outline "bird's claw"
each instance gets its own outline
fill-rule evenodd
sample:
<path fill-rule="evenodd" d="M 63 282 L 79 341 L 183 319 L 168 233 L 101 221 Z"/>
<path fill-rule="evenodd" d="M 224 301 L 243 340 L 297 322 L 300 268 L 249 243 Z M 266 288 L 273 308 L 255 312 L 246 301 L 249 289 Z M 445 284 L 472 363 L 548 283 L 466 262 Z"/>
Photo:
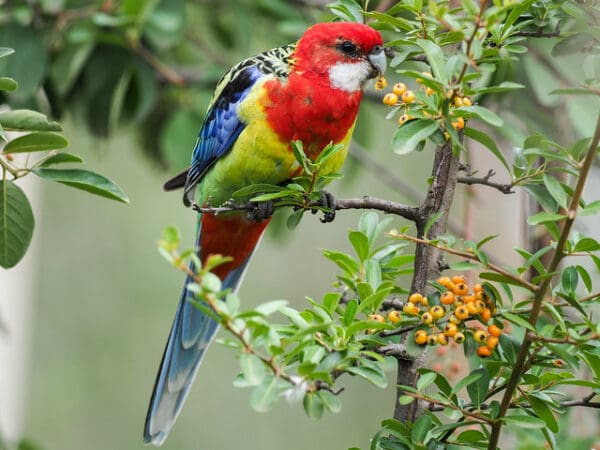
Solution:
<path fill-rule="evenodd" d="M 320 191 L 321 196 L 320 200 L 315 205 L 326 209 L 323 212 L 323 217 L 319 219 L 323 223 L 328 223 L 332 222 L 335 218 L 336 212 L 336 204 L 335 197 L 330 192 L 326 191 Z M 313 210 L 313 214 L 316 213 L 317 210 Z"/>
<path fill-rule="evenodd" d="M 261 222 L 264 220 L 271 218 L 274 212 L 274 203 L 271 199 L 270 201 L 256 202 L 250 202 L 251 208 L 247 212 L 246 216 L 249 221 L 256 222 Z"/>

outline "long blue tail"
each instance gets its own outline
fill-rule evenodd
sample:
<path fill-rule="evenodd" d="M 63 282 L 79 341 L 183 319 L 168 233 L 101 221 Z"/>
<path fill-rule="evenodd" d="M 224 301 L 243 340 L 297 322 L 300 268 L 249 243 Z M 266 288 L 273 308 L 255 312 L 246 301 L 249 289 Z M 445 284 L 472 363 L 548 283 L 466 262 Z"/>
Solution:
<path fill-rule="evenodd" d="M 147 413 L 144 431 L 144 443 L 159 446 L 164 442 L 179 413 L 188 394 L 205 351 L 216 333 L 219 325 L 216 321 L 196 308 L 188 300 L 195 298 L 187 287 L 191 280 L 188 275 L 177 309 L 176 314 L 162 359 Z M 223 280 L 223 289 L 230 288 L 235 292 L 239 287 L 248 262 L 251 255 L 249 255 L 242 264 L 230 272 Z"/>

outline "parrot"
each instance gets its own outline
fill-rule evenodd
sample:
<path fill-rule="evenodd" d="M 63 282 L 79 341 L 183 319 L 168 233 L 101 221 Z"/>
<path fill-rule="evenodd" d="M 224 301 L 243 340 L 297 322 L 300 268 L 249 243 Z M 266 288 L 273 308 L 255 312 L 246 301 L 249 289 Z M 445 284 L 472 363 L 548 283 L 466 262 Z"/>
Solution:
<path fill-rule="evenodd" d="M 386 67 L 386 58 L 381 33 L 366 25 L 346 22 L 317 23 L 308 28 L 296 43 L 272 49 L 241 61 L 224 74 L 217 84 L 193 150 L 190 167 L 165 183 L 165 190 L 183 189 L 183 201 L 186 206 L 203 205 L 221 205 L 231 199 L 233 193 L 244 187 L 263 183 L 281 185 L 302 174 L 302 168 L 293 155 L 292 141 L 300 140 L 308 157 L 314 160 L 328 144 L 340 144 L 343 148 L 325 162 L 320 173 L 337 173 L 346 158 L 359 107 L 367 81 L 382 75 Z M 192 280 L 187 276 L 156 379 L 145 422 L 144 437 L 145 444 L 162 445 L 182 408 L 205 351 L 218 329 L 218 322 L 193 306 L 194 294 L 187 288 Z M 195 249 L 202 264 L 211 255 L 218 254 L 231 257 L 230 261 L 216 267 L 212 272 L 222 280 L 222 288 L 237 292 L 249 261 L 270 220 L 270 216 L 250 218 L 245 210 L 217 214 L 199 213 Z"/>

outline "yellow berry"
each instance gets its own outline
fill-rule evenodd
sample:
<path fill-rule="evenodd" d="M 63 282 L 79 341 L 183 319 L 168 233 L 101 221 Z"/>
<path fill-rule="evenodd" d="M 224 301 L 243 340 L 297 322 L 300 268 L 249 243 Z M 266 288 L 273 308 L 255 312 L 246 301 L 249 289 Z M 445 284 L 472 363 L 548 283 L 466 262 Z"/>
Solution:
<path fill-rule="evenodd" d="M 473 304 L 475 304 L 477 311 L 480 315 L 486 308 L 485 304 L 483 301 L 479 300 L 478 300 Z"/>
<path fill-rule="evenodd" d="M 368 320 L 375 321 L 382 323 L 386 322 L 385 321 L 385 318 L 380 314 L 371 314 L 368 316 Z"/>
<path fill-rule="evenodd" d="M 473 303 L 476 301 L 476 297 L 473 295 L 466 295 L 462 296 L 463 303 Z"/>
<path fill-rule="evenodd" d="M 502 329 L 497 326 L 493 324 L 490 324 L 487 329 L 490 336 L 499 337 L 502 335 Z"/>
<path fill-rule="evenodd" d="M 425 92 L 427 96 L 431 96 L 435 91 L 431 88 L 427 87 L 425 90 Z"/>
<path fill-rule="evenodd" d="M 406 303 L 403 307 L 403 312 L 408 315 L 414 316 L 418 315 L 419 311 L 418 307 L 412 303 Z"/>
<path fill-rule="evenodd" d="M 467 308 L 469 315 L 476 315 L 478 312 L 478 310 L 474 303 L 470 302 L 472 303 L 466 303 L 464 306 Z"/>
<path fill-rule="evenodd" d="M 399 117 L 398 122 L 399 125 L 402 125 L 411 119 L 413 118 L 411 116 L 407 114 L 404 114 Z"/>
<path fill-rule="evenodd" d="M 461 323 L 462 321 L 462 320 L 458 318 L 455 314 L 452 314 L 448 319 L 451 324 L 457 325 Z"/>
<path fill-rule="evenodd" d="M 557 359 L 553 361 L 553 365 L 558 368 L 560 368 L 564 367 L 564 361 L 559 359 Z"/>
<path fill-rule="evenodd" d="M 453 337 L 454 341 L 459 344 L 463 343 L 465 340 L 465 335 L 461 332 L 457 332 Z"/>
<path fill-rule="evenodd" d="M 436 345 L 438 342 L 437 335 L 433 335 L 433 334 L 427 336 L 427 344 L 430 345 Z"/>
<path fill-rule="evenodd" d="M 438 334 L 437 335 L 437 341 L 439 345 L 446 346 L 448 343 L 448 337 L 446 334 L 440 333 Z"/>
<path fill-rule="evenodd" d="M 454 106 L 459 107 L 463 106 L 463 100 L 462 98 L 457 96 L 458 97 L 454 97 L 453 102 Z"/>
<path fill-rule="evenodd" d="M 428 336 L 424 330 L 420 330 L 415 334 L 415 342 L 419 345 L 423 345 L 428 342 L 427 341 Z M 419 333 L 419 331 L 423 332 L 421 333 Z"/>
<path fill-rule="evenodd" d="M 401 97 L 403 102 L 407 104 L 414 102 L 415 99 L 415 95 L 413 91 L 409 90 L 407 90 L 407 91 L 403 93 Z"/>
<path fill-rule="evenodd" d="M 429 72 L 422 72 L 422 75 L 427 76 L 425 77 L 431 78 L 432 76 L 433 75 Z M 416 81 L 417 83 L 421 84 L 423 81 L 423 79 L 421 78 L 417 78 Z"/>
<path fill-rule="evenodd" d="M 485 342 L 487 338 L 487 334 L 486 332 L 482 330 L 478 330 L 473 333 L 473 336 L 476 342 Z"/>
<path fill-rule="evenodd" d="M 377 80 L 375 84 L 375 88 L 376 90 L 380 90 L 384 89 L 387 85 L 387 81 L 384 77 L 380 75 Z"/>
<path fill-rule="evenodd" d="M 422 305 L 427 307 L 429 304 L 427 297 L 424 296 L 421 301 L 421 305 Z"/>
<path fill-rule="evenodd" d="M 491 350 L 489 347 L 485 346 L 482 346 L 478 347 L 476 352 L 479 357 L 485 358 L 490 356 L 491 354 Z"/>
<path fill-rule="evenodd" d="M 393 93 L 398 96 L 402 96 L 407 90 L 407 86 L 403 83 L 399 82 L 401 83 L 396 83 L 393 87 Z"/>
<path fill-rule="evenodd" d="M 436 305 L 431 308 L 429 312 L 435 320 L 442 318 L 445 314 L 445 310 L 442 306 Z"/>
<path fill-rule="evenodd" d="M 461 117 L 457 117 L 457 119 L 451 122 L 452 127 L 456 130 L 460 130 L 464 128 L 465 124 L 465 122 L 463 118 Z"/>
<path fill-rule="evenodd" d="M 445 305 L 449 305 L 454 303 L 455 299 L 454 293 L 450 291 L 447 291 L 441 295 L 440 299 L 441 303 Z"/>
<path fill-rule="evenodd" d="M 383 103 L 388 106 L 394 106 L 398 101 L 398 97 L 396 94 L 392 93 L 387 93 L 383 98 Z"/>
<path fill-rule="evenodd" d="M 479 283 L 478 283 L 473 286 L 473 292 L 477 294 L 483 291 L 482 285 Z"/>
<path fill-rule="evenodd" d="M 451 337 L 455 336 L 458 331 L 458 327 L 454 324 L 452 323 L 448 323 L 444 329 L 444 334 L 449 337 Z"/>
<path fill-rule="evenodd" d="M 468 97 L 464 97 L 463 96 L 462 101 L 463 106 L 472 106 L 472 102 L 470 98 Z"/>
<path fill-rule="evenodd" d="M 391 310 L 388 314 L 388 320 L 394 324 L 395 324 L 401 321 L 402 319 L 400 312 L 396 310 Z"/>
<path fill-rule="evenodd" d="M 469 312 L 466 306 L 462 305 L 462 306 L 457 307 L 454 312 L 454 316 L 455 315 L 457 319 L 462 320 L 460 321 L 467 319 L 469 316 Z"/>
<path fill-rule="evenodd" d="M 427 325 L 431 324 L 433 321 L 433 317 L 431 313 L 427 312 L 421 316 L 421 322 Z"/>
<path fill-rule="evenodd" d="M 409 302 L 415 304 L 419 304 L 422 302 L 423 298 L 423 296 L 419 293 L 412 293 L 409 298 Z"/>

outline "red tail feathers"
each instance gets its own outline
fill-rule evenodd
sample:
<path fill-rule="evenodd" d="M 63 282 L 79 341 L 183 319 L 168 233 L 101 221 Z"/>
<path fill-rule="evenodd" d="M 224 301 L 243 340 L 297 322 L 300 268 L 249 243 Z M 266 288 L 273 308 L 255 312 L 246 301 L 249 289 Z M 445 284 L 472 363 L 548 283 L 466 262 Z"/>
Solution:
<path fill-rule="evenodd" d="M 202 223 L 200 243 L 200 258 L 203 263 L 210 254 L 219 254 L 232 257 L 234 261 L 218 266 L 213 272 L 222 280 L 233 270 L 243 264 L 252 253 L 270 220 L 265 220 L 261 222 L 252 222 L 247 220 L 244 214 L 216 215 L 205 213 L 202 217 Z"/>

